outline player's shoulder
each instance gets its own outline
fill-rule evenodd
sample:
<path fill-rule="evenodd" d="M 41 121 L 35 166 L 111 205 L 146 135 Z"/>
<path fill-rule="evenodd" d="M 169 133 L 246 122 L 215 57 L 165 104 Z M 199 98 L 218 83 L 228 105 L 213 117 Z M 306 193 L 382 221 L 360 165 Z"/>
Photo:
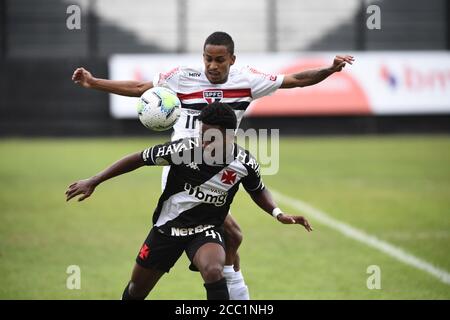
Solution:
<path fill-rule="evenodd" d="M 231 68 L 230 69 L 230 75 L 235 76 L 246 76 L 250 74 L 250 69 L 251 67 L 247 65 L 240 65 L 238 66 L 234 66 Z"/>
<path fill-rule="evenodd" d="M 196 66 L 192 66 L 180 65 L 172 68 L 167 71 L 160 74 L 162 78 L 168 80 L 173 77 L 176 76 L 200 76 L 202 71 L 203 71 L 201 67 Z"/>
<path fill-rule="evenodd" d="M 157 74 L 154 79 L 153 82 L 155 86 L 159 86 L 168 87 L 168 88 L 173 90 L 173 88 L 175 84 L 178 80 L 180 71 L 180 67 L 175 67 L 167 71 L 163 72 Z"/>
<path fill-rule="evenodd" d="M 156 146 L 160 151 L 161 149 L 160 153 L 166 156 L 169 155 L 193 149 L 200 146 L 200 142 L 198 137 L 188 137 L 186 138 L 181 138 L 177 140 L 167 142 L 163 144 Z"/>
<path fill-rule="evenodd" d="M 247 65 L 245 69 L 245 73 L 246 71 L 248 75 L 251 76 L 265 80 L 276 81 L 278 76 L 275 74 L 268 73 L 264 71 L 258 69 L 252 66 Z"/>
<path fill-rule="evenodd" d="M 235 72 L 237 73 L 250 75 L 255 74 L 261 74 L 261 72 L 254 67 L 250 65 L 242 65 L 242 66 L 235 68 Z"/>
<path fill-rule="evenodd" d="M 175 154 L 179 154 L 200 147 L 200 143 L 199 138 L 193 137 L 188 138 L 182 138 L 177 140 L 171 141 L 156 145 L 147 149 L 143 151 L 144 160 L 150 157 L 157 163 L 158 158 L 163 158 L 169 157 Z"/>
<path fill-rule="evenodd" d="M 237 144 L 235 144 L 235 149 L 234 153 L 235 159 L 239 161 L 241 163 L 249 170 L 256 171 L 259 175 L 260 166 L 258 162 L 254 156 L 246 149 L 242 147 Z"/>
<path fill-rule="evenodd" d="M 203 68 L 200 66 L 180 66 L 178 70 L 178 72 L 181 76 L 194 79 L 196 78 L 200 78 L 203 72 Z"/>
<path fill-rule="evenodd" d="M 243 66 L 234 68 L 234 74 L 230 73 L 232 76 L 239 77 L 256 80 L 257 79 L 263 81 L 267 80 L 276 81 L 277 77 L 277 75 L 267 73 L 256 68 L 250 65 L 245 65 Z"/>

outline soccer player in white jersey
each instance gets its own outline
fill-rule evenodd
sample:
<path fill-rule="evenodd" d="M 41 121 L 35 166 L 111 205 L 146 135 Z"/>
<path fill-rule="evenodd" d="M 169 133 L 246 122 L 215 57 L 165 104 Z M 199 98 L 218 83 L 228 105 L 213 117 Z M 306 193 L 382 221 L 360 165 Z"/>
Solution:
<path fill-rule="evenodd" d="M 268 95 L 279 89 L 284 89 L 309 86 L 319 83 L 334 73 L 342 70 L 347 63 L 352 64 L 354 60 L 353 56 L 345 55 L 335 57 L 331 66 L 284 75 L 272 75 L 260 72 L 251 67 L 246 67 L 239 69 L 232 67 L 236 59 L 234 52 L 234 43 L 230 35 L 224 32 L 214 32 L 206 39 L 203 49 L 203 56 L 204 66 L 199 68 L 186 66 L 177 67 L 168 72 L 156 75 L 153 81 L 120 81 L 96 78 L 87 70 L 81 67 L 76 69 L 73 74 L 72 80 L 83 87 L 95 89 L 126 96 L 139 97 L 147 90 L 155 86 L 164 86 L 176 92 L 182 103 L 182 112 L 180 118 L 175 125 L 172 140 L 194 136 L 198 134 L 197 124 L 197 118 L 203 108 L 209 103 L 216 101 L 224 102 L 231 106 L 235 112 L 239 124 L 246 109 L 252 100 Z M 240 227 L 229 213 L 224 222 L 226 249 L 226 259 L 224 273 L 232 300 L 249 300 L 249 293 L 241 272 L 238 248 L 243 240 Z M 162 179 L 163 190 L 170 167 L 164 167 Z"/>

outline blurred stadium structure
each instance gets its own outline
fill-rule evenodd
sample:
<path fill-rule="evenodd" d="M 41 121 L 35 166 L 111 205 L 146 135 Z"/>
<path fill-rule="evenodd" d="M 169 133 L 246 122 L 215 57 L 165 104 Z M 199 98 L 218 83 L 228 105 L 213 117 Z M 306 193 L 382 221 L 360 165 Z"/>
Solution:
<path fill-rule="evenodd" d="M 427 56 L 442 73 L 437 75 L 435 93 L 429 92 L 441 106 L 431 113 L 426 111 L 402 112 L 398 114 L 346 113 L 297 114 L 289 117 L 267 113 L 264 117 L 250 116 L 243 125 L 258 127 L 281 127 L 283 132 L 310 133 L 450 132 L 450 53 L 450 34 L 449 3 L 445 0 L 392 0 L 388 1 L 332 0 L 303 1 L 299 0 L 224 0 L 136 0 L 132 1 L 110 0 L 0 0 L 0 134 L 4 136 L 19 135 L 95 135 L 146 134 L 147 130 L 134 120 L 113 118 L 110 113 L 110 101 L 107 94 L 82 89 L 73 84 L 70 78 L 75 67 L 84 66 L 97 77 L 110 78 L 112 57 L 116 54 L 191 54 L 200 56 L 204 39 L 213 31 L 224 30 L 235 38 L 238 60 L 241 54 L 250 58 L 262 54 L 268 59 L 282 59 L 284 54 L 301 54 L 318 52 L 322 56 L 328 54 L 330 63 L 334 54 L 352 52 L 358 60 L 358 53 L 386 54 L 390 52 L 408 55 L 412 50 L 416 56 L 410 62 L 421 61 L 420 53 L 429 54 L 435 52 L 441 61 Z M 66 28 L 67 8 L 71 3 L 81 7 L 81 30 L 70 30 Z M 375 4 L 381 8 L 381 30 L 370 30 L 366 28 L 367 6 Z M 393 85 L 397 80 L 390 70 L 382 70 L 386 81 Z M 174 67 L 178 62 L 176 56 L 172 56 Z"/>

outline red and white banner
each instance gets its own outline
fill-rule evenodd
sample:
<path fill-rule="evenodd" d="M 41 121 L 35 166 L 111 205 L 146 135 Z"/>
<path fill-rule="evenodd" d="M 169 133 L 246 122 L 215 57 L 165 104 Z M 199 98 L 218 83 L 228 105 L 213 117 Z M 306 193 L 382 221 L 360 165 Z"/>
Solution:
<path fill-rule="evenodd" d="M 346 66 L 342 72 L 334 74 L 322 82 L 313 86 L 293 89 L 280 89 L 271 96 L 256 100 L 252 103 L 246 113 L 247 116 L 335 115 L 345 115 L 426 114 L 439 113 L 450 114 L 450 53 L 444 52 L 376 52 L 366 53 L 350 52 L 356 59 L 355 64 Z M 151 81 L 156 73 L 169 70 L 180 65 L 190 65 L 197 66 L 202 64 L 202 54 L 171 55 L 114 55 L 109 62 L 110 78 L 116 80 L 128 80 Z M 236 66 L 250 65 L 256 69 L 272 74 L 289 74 L 330 65 L 335 54 L 321 52 L 302 55 L 289 53 L 271 54 L 241 54 L 237 56 Z M 110 95 L 110 108 L 113 116 L 119 118 L 136 118 L 135 99 L 114 95 Z"/>

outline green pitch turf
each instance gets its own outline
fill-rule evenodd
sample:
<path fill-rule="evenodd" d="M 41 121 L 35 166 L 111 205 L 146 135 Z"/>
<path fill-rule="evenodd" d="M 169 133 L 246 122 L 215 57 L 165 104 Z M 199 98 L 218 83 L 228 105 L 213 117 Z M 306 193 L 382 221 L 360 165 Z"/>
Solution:
<path fill-rule="evenodd" d="M 151 225 L 151 216 L 160 192 L 161 167 L 143 168 L 105 183 L 87 201 L 66 203 L 64 195 L 67 186 L 75 180 L 88 177 L 128 153 L 140 150 L 163 139 L 38 139 L 34 140 L 0 139 L 0 299 L 119 299 L 129 278 L 134 259 Z M 448 272 L 450 268 L 450 137 L 366 137 L 284 138 L 281 142 L 281 163 L 278 175 L 265 177 L 266 185 L 289 197 L 303 200 L 339 220 L 388 242 Z M 308 234 L 298 226 L 283 226 L 255 206 L 242 188 L 231 208 L 242 228 L 245 238 L 241 250 L 242 269 L 253 299 L 450 299 L 450 287 L 428 274 L 347 237 L 311 219 L 315 232 Z M 171 272 L 162 279 L 149 297 L 153 299 L 205 299 L 205 294 L 199 274 L 188 271 L 188 261 L 184 255 Z M 81 290 L 66 289 L 66 270 L 69 265 L 78 265 L 81 269 Z M 381 290 L 369 290 L 366 285 L 367 269 L 372 264 L 381 268 Z M 281 205 L 286 212 L 301 214 L 286 205 Z"/>

